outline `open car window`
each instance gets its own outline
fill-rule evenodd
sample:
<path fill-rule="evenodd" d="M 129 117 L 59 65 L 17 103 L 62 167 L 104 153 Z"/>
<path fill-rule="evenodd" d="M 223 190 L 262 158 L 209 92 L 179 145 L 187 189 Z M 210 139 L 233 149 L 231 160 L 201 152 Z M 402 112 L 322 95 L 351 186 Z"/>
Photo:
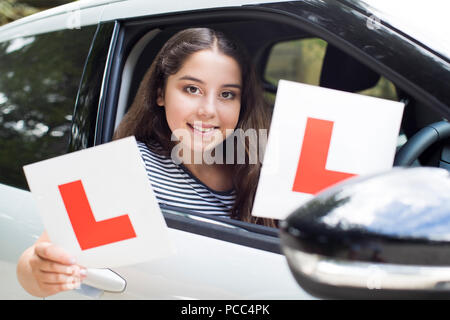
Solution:
<path fill-rule="evenodd" d="M 169 16 L 155 21 L 151 18 L 128 22 L 124 22 L 117 36 L 117 43 L 122 47 L 115 51 L 123 55 L 118 58 L 111 74 L 117 74 L 119 83 L 115 98 L 110 100 L 118 103 L 110 109 L 115 111 L 113 128 L 117 127 L 133 100 L 143 76 L 161 47 L 171 36 L 180 30 L 191 27 L 205 26 L 220 30 L 237 39 L 246 46 L 264 86 L 267 99 L 273 104 L 275 98 L 277 82 L 281 79 L 291 80 L 338 90 L 363 94 L 398 101 L 406 99 L 410 104 L 413 100 L 409 94 L 397 88 L 397 84 L 382 75 L 364 61 L 364 63 L 333 45 L 324 38 L 302 28 L 300 22 L 298 27 L 286 24 L 277 19 L 251 18 L 251 12 L 246 16 L 241 11 L 239 17 L 234 10 L 224 10 L 224 12 L 201 12 L 191 16 L 187 14 L 182 18 Z M 161 208 L 169 224 L 187 232 L 200 233 L 194 224 L 209 224 L 214 230 L 214 237 L 221 238 L 227 232 L 235 232 L 251 234 L 256 236 L 277 238 L 278 230 L 223 218 L 205 216 L 180 208 Z M 399 138 L 399 145 L 405 142 L 410 135 Z M 112 130 L 104 136 L 112 135 Z"/>

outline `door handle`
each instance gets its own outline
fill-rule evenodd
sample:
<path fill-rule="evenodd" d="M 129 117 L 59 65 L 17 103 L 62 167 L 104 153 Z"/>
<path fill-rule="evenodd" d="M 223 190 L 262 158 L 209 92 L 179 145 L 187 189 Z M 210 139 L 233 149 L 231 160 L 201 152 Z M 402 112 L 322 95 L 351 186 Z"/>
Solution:
<path fill-rule="evenodd" d="M 103 291 L 114 292 L 118 293 L 124 291 L 126 286 L 126 281 L 120 276 L 116 273 L 108 269 L 104 269 L 88 268 L 86 277 L 82 283 L 89 286 Z"/>

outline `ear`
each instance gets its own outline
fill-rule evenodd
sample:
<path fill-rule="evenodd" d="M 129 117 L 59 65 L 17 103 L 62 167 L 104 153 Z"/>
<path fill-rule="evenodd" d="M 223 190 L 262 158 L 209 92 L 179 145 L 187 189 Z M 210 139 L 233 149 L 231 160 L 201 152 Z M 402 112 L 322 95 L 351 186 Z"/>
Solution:
<path fill-rule="evenodd" d="M 163 93 L 160 87 L 159 89 L 158 87 L 157 92 L 157 97 L 156 101 L 158 106 L 164 107 L 165 103 L 165 101 Z"/>

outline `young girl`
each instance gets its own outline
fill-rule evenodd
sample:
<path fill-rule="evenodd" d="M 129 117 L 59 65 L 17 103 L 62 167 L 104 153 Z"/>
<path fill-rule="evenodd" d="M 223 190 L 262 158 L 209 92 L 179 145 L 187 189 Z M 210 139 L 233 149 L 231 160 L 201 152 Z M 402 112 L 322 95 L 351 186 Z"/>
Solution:
<path fill-rule="evenodd" d="M 195 28 L 179 32 L 166 42 L 142 81 L 134 101 L 115 133 L 114 139 L 135 135 L 151 183 L 161 207 L 167 205 L 186 208 L 203 213 L 225 215 L 235 219 L 271 226 L 276 226 L 271 220 L 252 217 L 251 213 L 261 165 L 261 160 L 250 162 L 249 158 L 259 157 L 249 139 L 235 139 L 234 133 L 237 128 L 241 131 L 268 129 L 269 117 L 263 94 L 251 65 L 243 50 L 219 32 L 206 28 Z M 85 278 L 86 270 L 80 266 L 62 249 L 52 245 L 45 232 L 35 244 L 26 250 L 19 261 L 17 270 L 19 282 L 31 294 L 42 297 L 75 288 Z M 203 161 L 206 153 L 214 156 L 215 162 Z M 243 159 L 239 159 L 238 150 L 244 150 Z M 218 151 L 224 149 L 222 156 Z"/>
<path fill-rule="evenodd" d="M 233 218 L 249 222 L 272 225 L 272 221 L 251 217 L 251 210 L 258 181 L 261 163 L 257 160 L 255 164 L 249 163 L 249 155 L 240 163 L 225 164 L 192 163 L 197 158 L 195 152 L 204 152 L 219 145 L 235 129 L 240 129 L 244 132 L 249 129 L 268 129 L 270 119 L 257 79 L 243 50 L 220 33 L 206 28 L 184 30 L 175 35 L 162 48 L 142 82 L 134 102 L 115 133 L 115 139 L 133 135 L 141 142 L 140 146 L 151 182 L 160 203 L 169 205 L 187 207 L 200 212 L 229 214 Z M 183 151 L 191 150 L 192 154 L 182 156 L 192 161 L 182 161 L 182 165 L 177 165 L 171 160 L 176 143 L 176 132 L 187 133 L 182 136 L 184 145 Z M 234 151 L 244 149 L 248 153 L 254 149 L 249 146 L 250 141 L 237 140 L 232 137 L 236 144 L 246 142 L 245 148 L 233 147 Z M 195 151 L 195 139 L 204 144 Z"/>

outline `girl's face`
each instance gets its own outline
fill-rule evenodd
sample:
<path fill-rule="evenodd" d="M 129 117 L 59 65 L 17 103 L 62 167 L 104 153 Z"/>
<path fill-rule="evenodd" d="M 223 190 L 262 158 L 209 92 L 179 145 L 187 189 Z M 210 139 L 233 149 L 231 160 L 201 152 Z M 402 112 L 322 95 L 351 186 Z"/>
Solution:
<path fill-rule="evenodd" d="M 191 151 L 204 151 L 213 148 L 223 141 L 236 127 L 240 113 L 242 84 L 240 67 L 234 59 L 221 53 L 214 49 L 200 50 L 188 57 L 179 71 L 168 77 L 164 93 L 158 95 L 157 104 L 165 109 L 166 118 L 173 135 L 182 141 L 183 145 L 188 146 Z"/>

